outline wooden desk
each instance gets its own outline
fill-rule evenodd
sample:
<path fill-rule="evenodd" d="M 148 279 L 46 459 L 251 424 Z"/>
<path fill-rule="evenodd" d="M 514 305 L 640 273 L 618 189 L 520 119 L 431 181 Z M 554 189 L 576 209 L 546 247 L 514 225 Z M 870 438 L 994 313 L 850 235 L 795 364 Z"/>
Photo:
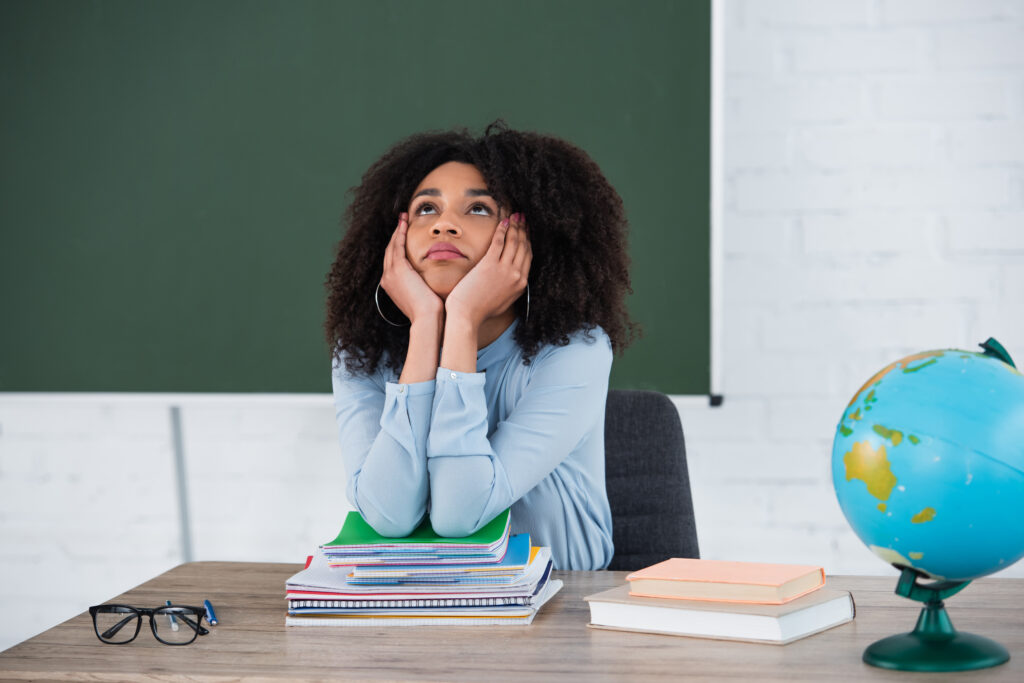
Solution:
<path fill-rule="evenodd" d="M 895 577 L 829 577 L 830 586 L 852 590 L 858 609 L 854 622 L 785 646 L 778 646 L 588 629 L 589 609 L 581 597 L 623 583 L 624 572 L 560 572 L 566 586 L 538 615 L 533 625 L 515 627 L 285 628 L 284 580 L 301 567 L 287 564 L 196 562 L 180 566 L 109 601 L 154 607 L 169 599 L 176 603 L 201 605 L 204 598 L 212 600 L 221 624 L 185 648 L 160 645 L 144 623 L 135 642 L 122 646 L 104 645 L 97 640 L 86 612 L 0 654 L 0 679 L 156 681 L 170 680 L 225 681 L 243 678 L 273 679 L 504 680 L 628 680 L 694 678 L 746 680 L 814 681 L 833 680 L 914 681 L 935 680 L 1024 681 L 1024 579 L 982 579 L 947 602 L 955 627 L 997 639 L 1012 652 L 1010 662 L 994 669 L 955 674 L 913 674 L 880 670 L 861 663 L 862 650 L 877 638 L 913 628 L 919 609 L 914 603 L 894 595 Z"/>

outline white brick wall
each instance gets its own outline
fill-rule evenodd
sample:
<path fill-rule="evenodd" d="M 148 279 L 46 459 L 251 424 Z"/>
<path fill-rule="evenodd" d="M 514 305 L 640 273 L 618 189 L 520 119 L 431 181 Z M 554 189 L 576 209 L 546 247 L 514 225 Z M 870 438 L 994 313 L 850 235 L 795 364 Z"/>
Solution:
<path fill-rule="evenodd" d="M 1017 0 L 881 0 L 879 11 L 874 12 L 881 25 L 903 25 L 910 24 L 925 27 L 947 24 L 960 24 L 970 21 L 985 23 L 996 23 L 1003 20 L 1019 18 L 1021 11 Z"/>
<path fill-rule="evenodd" d="M 681 404 L 687 434 L 702 550 L 706 557 L 818 562 L 832 571 L 880 573 L 887 570 L 850 531 L 832 495 L 829 462 L 834 425 L 852 392 L 879 367 L 911 351 L 948 346 L 972 347 L 989 336 L 1000 338 L 1017 358 L 1024 357 L 1024 45 L 1024 1 L 838 0 L 816 2 L 729 0 L 725 14 L 725 228 L 723 369 L 725 406 L 713 412 Z M 1019 564 L 1003 574 L 1024 576 Z"/>
<path fill-rule="evenodd" d="M 180 562 L 180 545 L 177 501 L 167 410 L 151 404 L 107 403 L 96 401 L 12 400 L 0 394 L 0 604 L 8 614 L 18 615 L 0 623 L 0 649 L 13 644 Z"/>
<path fill-rule="evenodd" d="M 1024 0 L 725 0 L 723 388 L 726 403 L 716 410 L 690 398 L 676 401 L 684 421 L 701 546 L 705 557 L 819 563 L 832 572 L 890 572 L 850 531 L 831 492 L 829 461 L 834 425 L 852 392 L 880 366 L 911 351 L 946 346 L 970 347 L 992 335 L 1024 364 Z M 25 618 L 0 624 L 0 650 L 182 561 L 168 401 L 111 397 L 39 399 L 0 394 L 0 606 Z M 347 505 L 329 397 L 185 398 L 182 408 L 195 559 L 300 561 L 312 547 L 334 534 Z M 1019 564 L 1003 574 L 1024 576 Z"/>
<path fill-rule="evenodd" d="M 350 506 L 345 496 L 346 477 L 338 451 L 333 405 L 329 396 L 316 396 L 290 402 L 262 401 L 240 409 L 237 402 L 192 404 L 182 412 L 185 436 L 195 557 L 255 561 L 302 561 L 318 544 L 333 538 Z"/>

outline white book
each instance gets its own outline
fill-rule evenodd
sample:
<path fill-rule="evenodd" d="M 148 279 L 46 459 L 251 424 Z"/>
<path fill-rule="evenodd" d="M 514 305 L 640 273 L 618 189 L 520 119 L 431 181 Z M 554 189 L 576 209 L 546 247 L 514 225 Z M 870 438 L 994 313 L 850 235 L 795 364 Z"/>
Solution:
<path fill-rule="evenodd" d="M 624 585 L 585 597 L 591 609 L 591 626 L 596 628 L 780 644 L 785 644 L 851 621 L 855 614 L 854 602 L 849 592 L 823 588 L 781 605 L 774 605 L 630 596 L 630 585 Z"/>

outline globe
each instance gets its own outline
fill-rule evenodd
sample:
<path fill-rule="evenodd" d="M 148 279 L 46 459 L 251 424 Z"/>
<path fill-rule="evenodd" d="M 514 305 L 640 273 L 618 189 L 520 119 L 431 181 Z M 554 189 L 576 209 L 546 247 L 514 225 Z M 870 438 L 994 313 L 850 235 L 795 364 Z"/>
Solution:
<path fill-rule="evenodd" d="M 853 395 L 837 426 L 832 455 L 832 481 L 842 512 L 859 538 L 880 558 L 902 570 L 895 593 L 925 603 L 914 631 L 881 639 L 865 649 L 863 660 L 869 664 L 892 669 L 923 671 L 969 670 L 998 665 L 1010 659 L 1006 648 L 983 636 L 955 631 L 942 601 L 962 590 L 970 581 L 1008 567 L 1024 555 L 1024 393 L 1024 378 L 1001 345 L 993 338 L 980 345 L 984 353 L 950 349 L 918 352 L 889 364 L 873 376 Z M 935 579 L 934 584 L 919 584 L 921 579 Z"/>
<path fill-rule="evenodd" d="M 912 568 L 935 579 L 970 580 L 1006 568 L 1024 555 L 1024 418 L 1024 378 L 999 345 L 999 352 L 979 353 L 956 350 L 927 351 L 902 358 L 879 371 L 854 395 L 838 424 L 832 452 L 832 480 L 841 509 L 858 537 L 879 557 L 895 566 Z"/>

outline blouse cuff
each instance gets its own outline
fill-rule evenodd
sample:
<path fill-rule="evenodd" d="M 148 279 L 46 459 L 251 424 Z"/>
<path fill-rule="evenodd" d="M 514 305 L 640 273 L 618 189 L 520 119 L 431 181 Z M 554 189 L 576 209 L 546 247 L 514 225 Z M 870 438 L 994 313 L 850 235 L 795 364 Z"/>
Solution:
<path fill-rule="evenodd" d="M 437 383 L 442 384 L 447 384 L 452 383 L 470 387 L 483 386 L 485 382 L 486 374 L 482 372 L 468 373 L 455 371 L 439 366 L 437 371 L 436 378 Z"/>
<path fill-rule="evenodd" d="M 386 383 L 384 406 L 379 423 L 382 429 L 393 437 L 408 454 L 424 454 L 435 388 L 435 380 L 428 381 L 406 384 L 391 382 Z"/>
<path fill-rule="evenodd" d="M 488 423 L 487 404 L 484 391 L 485 373 L 465 373 L 439 367 L 437 374 L 437 381 L 427 445 L 427 457 L 466 455 L 478 455 L 492 452 L 487 437 Z"/>
<path fill-rule="evenodd" d="M 395 395 L 418 396 L 428 394 L 432 394 L 435 388 L 435 380 L 428 380 L 426 381 L 404 384 L 396 382 L 386 382 L 385 393 L 387 397 L 398 397 Z"/>

